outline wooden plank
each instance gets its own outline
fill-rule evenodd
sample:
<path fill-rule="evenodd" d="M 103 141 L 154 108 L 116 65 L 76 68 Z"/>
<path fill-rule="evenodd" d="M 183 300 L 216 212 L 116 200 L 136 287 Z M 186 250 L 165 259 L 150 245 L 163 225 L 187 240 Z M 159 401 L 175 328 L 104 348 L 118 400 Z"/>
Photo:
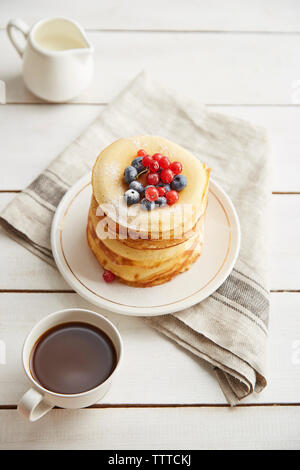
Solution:
<path fill-rule="evenodd" d="M 300 195 L 273 195 L 271 201 L 270 228 L 270 284 L 272 290 L 300 290 L 300 250 L 299 245 L 300 213 L 299 209 Z M 55 290 L 70 289 L 56 270 L 30 253 L 24 248 L 9 238 L 4 231 L 0 229 L 0 264 L 7 268 L 0 270 L 0 289 L 51 289 Z M 0 193 L 0 211 L 14 197 L 14 193 Z"/>
<path fill-rule="evenodd" d="M 2 267 L 0 277 L 0 289 L 17 289 L 26 290 L 30 289 L 37 290 L 70 290 L 70 286 L 66 283 L 56 268 L 48 264 L 8 237 L 1 227 L 0 232 L 0 260 Z"/>
<path fill-rule="evenodd" d="M 108 316 L 118 327 L 124 342 L 124 360 L 119 373 L 111 389 L 101 402 L 107 404 L 227 404 L 210 366 L 151 329 L 141 318 L 128 317 L 101 311 L 82 299 L 76 294 L 9 294 L 1 293 L 0 298 L 0 339 L 6 346 L 6 364 L 0 364 L 1 383 L 0 392 L 0 405 L 14 405 L 29 386 L 21 365 L 21 353 L 22 345 L 27 334 L 36 322 L 50 312 L 64 308 L 79 307 L 95 310 Z M 270 333 L 268 341 L 268 387 L 260 394 L 249 397 L 242 403 L 292 403 L 299 402 L 300 390 L 299 357 L 300 294 L 272 294 L 271 299 Z"/>
<path fill-rule="evenodd" d="M 210 0 L 191 2 L 183 2 L 179 0 L 173 0 L 171 5 L 168 0 L 154 0 L 150 3 L 146 0 L 131 0 L 127 2 L 121 2 L 117 0 L 85 0 L 85 2 L 75 2 L 71 0 L 44 2 L 37 0 L 27 0 L 26 5 L 22 2 L 16 3 L 9 0 L 2 0 L 1 7 L 1 16 L 0 27 L 4 27 L 8 20 L 13 17 L 21 17 L 31 24 L 42 17 L 61 16 L 71 16 L 79 21 L 84 27 L 106 29 L 141 29 L 154 30 L 158 29 L 175 30 L 200 30 L 204 31 L 215 30 L 226 31 L 230 30 L 253 31 L 299 31 L 299 24 L 300 18 L 299 5 L 296 0 L 287 0 L 283 2 L 279 0 L 253 0 L 242 4 L 237 0 L 227 0 L 225 8 L 223 0 Z"/>
<path fill-rule="evenodd" d="M 96 72 L 91 87 L 76 100 L 85 103 L 105 103 L 111 101 L 141 70 L 145 69 L 168 87 L 183 91 L 196 101 L 213 104 L 290 104 L 298 98 L 292 85 L 299 86 L 296 81 L 300 74 L 300 63 L 298 59 L 298 43 L 294 35 L 278 34 L 223 34 L 213 33 L 205 35 L 195 33 L 183 34 L 178 33 L 116 32 L 94 32 L 89 32 L 89 37 L 95 48 Z M 38 102 L 25 88 L 21 76 L 21 60 L 10 44 L 5 31 L 0 31 L 1 60 L 0 65 L 0 78 L 6 82 L 8 102 Z"/>
<path fill-rule="evenodd" d="M 298 123 L 300 119 L 300 107 L 276 107 L 227 106 L 223 107 L 213 106 L 209 109 L 219 112 L 251 121 L 254 125 L 263 126 L 267 131 L 270 144 L 270 151 L 272 191 L 286 192 L 288 191 L 295 192 L 300 191 L 300 182 L 298 176 L 300 173 L 300 161 L 299 156 L 300 136 Z"/>
<path fill-rule="evenodd" d="M 58 105 L 54 106 L 46 105 L 20 105 L 0 106 L 1 157 L 5 160 L 5 165 L 2 165 L 0 176 L 0 189 L 20 189 L 25 187 L 66 147 L 96 118 L 103 108 L 98 106 L 76 106 Z"/>
<path fill-rule="evenodd" d="M 291 289 L 300 290 L 300 247 L 299 243 L 300 223 L 300 195 L 273 195 L 271 208 L 272 208 L 270 224 L 270 265 L 270 277 L 272 289 Z"/>
<path fill-rule="evenodd" d="M 4 230 L 0 228 L 0 265 L 6 268 L 0 270 L 0 289 L 16 289 L 15 285 L 19 285 L 18 289 L 25 290 L 30 289 L 53 290 L 70 290 L 69 286 L 64 280 L 56 268 L 50 265 L 33 254 L 10 238 Z M 0 212 L 14 197 L 16 193 L 0 193 Z"/>
<path fill-rule="evenodd" d="M 26 186 L 74 139 L 99 115 L 105 106 L 85 105 L 45 105 L 18 105 L 0 106 L 0 119 L 1 153 L 5 159 L 5 165 L 2 165 L 0 176 L 0 190 L 21 189 Z M 272 191 L 300 191 L 300 161 L 299 156 L 300 136 L 298 126 L 300 119 L 300 107 L 292 107 L 210 106 L 208 109 L 248 120 L 267 129 L 271 145 L 272 179 Z M 157 132 L 163 134 L 163 129 Z M 18 134 L 15 139 L 16 129 Z"/>
<path fill-rule="evenodd" d="M 0 449 L 7 449 L 156 449 L 300 449 L 300 407 L 258 407 L 256 408 L 200 408 L 108 409 L 71 411 L 63 410 L 53 410 L 38 422 L 31 424 L 27 422 L 13 410 L 0 410 Z"/>

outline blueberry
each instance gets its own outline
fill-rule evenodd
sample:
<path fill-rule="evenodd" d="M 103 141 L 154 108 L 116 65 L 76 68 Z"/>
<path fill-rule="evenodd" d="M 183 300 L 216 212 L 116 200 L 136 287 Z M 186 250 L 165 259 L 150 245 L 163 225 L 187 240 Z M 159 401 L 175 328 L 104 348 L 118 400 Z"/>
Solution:
<path fill-rule="evenodd" d="M 141 201 L 141 208 L 144 210 L 150 211 L 154 209 L 155 207 L 155 203 L 154 201 L 150 201 L 145 198 L 144 197 Z"/>
<path fill-rule="evenodd" d="M 124 179 L 125 183 L 129 184 L 136 179 L 138 173 L 136 169 L 132 166 L 128 166 L 125 168 L 124 175 Z"/>
<path fill-rule="evenodd" d="M 129 188 L 134 190 L 138 192 L 140 194 L 142 194 L 143 193 L 145 189 L 143 185 L 143 184 L 138 181 L 132 181 L 129 186 Z"/>
<path fill-rule="evenodd" d="M 136 191 L 134 189 L 130 189 L 126 191 L 124 195 L 124 199 L 127 204 L 128 205 L 132 205 L 138 203 L 140 199 L 140 194 Z"/>
<path fill-rule="evenodd" d="M 156 186 L 160 187 L 164 187 L 166 191 L 166 193 L 170 191 L 171 189 L 170 185 L 168 184 L 162 183 L 160 183 Z"/>
<path fill-rule="evenodd" d="M 146 170 L 145 166 L 142 163 L 142 161 L 143 157 L 137 157 L 131 162 L 131 166 L 133 166 L 137 171 L 139 173 L 144 172 L 142 171 Z"/>
<path fill-rule="evenodd" d="M 162 196 L 163 197 L 158 197 L 156 201 L 155 200 L 155 204 L 159 207 L 164 207 L 167 203 L 167 202 L 166 198 Z"/>
<path fill-rule="evenodd" d="M 187 184 L 187 180 L 186 176 L 185 176 L 181 174 L 175 176 L 171 184 L 171 188 L 174 190 L 179 191 L 183 190 L 186 186 Z"/>

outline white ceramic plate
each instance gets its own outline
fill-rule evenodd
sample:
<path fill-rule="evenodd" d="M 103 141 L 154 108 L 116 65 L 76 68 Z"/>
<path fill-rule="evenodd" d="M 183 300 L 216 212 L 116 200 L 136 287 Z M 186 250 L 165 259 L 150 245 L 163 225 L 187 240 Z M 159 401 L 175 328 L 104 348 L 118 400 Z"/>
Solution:
<path fill-rule="evenodd" d="M 179 275 L 169 282 L 162 285 L 148 288 L 137 288 L 128 286 L 116 281 L 110 284 L 105 283 L 102 276 L 103 270 L 90 250 L 86 238 L 86 229 L 87 219 L 92 190 L 90 182 L 91 176 L 88 174 L 81 179 L 67 192 L 57 208 L 52 225 L 51 239 L 53 254 L 59 270 L 71 287 L 87 300 L 98 306 L 120 314 L 150 316 L 171 313 L 191 306 L 201 301 L 210 295 L 223 283 L 230 273 L 238 255 L 240 244 L 240 230 L 238 216 L 230 199 L 216 183 L 210 181 L 207 212 L 205 226 L 204 245 L 202 254 L 187 272 Z"/>

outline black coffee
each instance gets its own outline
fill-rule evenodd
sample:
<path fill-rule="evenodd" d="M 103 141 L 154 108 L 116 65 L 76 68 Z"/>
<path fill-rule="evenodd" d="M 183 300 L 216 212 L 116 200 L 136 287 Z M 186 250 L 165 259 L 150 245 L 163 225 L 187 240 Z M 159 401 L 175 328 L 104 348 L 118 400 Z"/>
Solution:
<path fill-rule="evenodd" d="M 31 372 L 35 379 L 45 388 L 56 393 L 67 394 L 74 394 L 83 392 L 94 388 L 104 382 L 110 375 L 116 366 L 117 358 L 116 352 L 111 340 L 104 332 L 97 328 L 82 322 L 72 322 L 62 324 L 50 329 L 39 338 L 32 351 L 30 361 L 30 366 Z"/>

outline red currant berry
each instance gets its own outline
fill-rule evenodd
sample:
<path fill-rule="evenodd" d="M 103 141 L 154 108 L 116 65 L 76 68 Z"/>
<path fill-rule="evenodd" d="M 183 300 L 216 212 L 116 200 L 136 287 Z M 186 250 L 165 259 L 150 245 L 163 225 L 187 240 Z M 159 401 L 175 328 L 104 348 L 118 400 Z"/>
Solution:
<path fill-rule="evenodd" d="M 153 160 L 152 160 L 149 165 L 149 167 L 150 171 L 154 173 L 158 171 L 160 167 L 159 163 L 157 161 Z"/>
<path fill-rule="evenodd" d="M 170 168 L 173 172 L 176 175 L 180 174 L 182 171 L 182 164 L 179 162 L 172 162 Z"/>
<path fill-rule="evenodd" d="M 158 192 L 160 197 L 165 196 L 166 192 L 166 189 L 163 187 L 157 187 Z"/>
<path fill-rule="evenodd" d="M 147 155 L 146 151 L 142 149 L 140 149 L 139 151 L 138 149 L 137 156 L 142 156 L 143 157 Z"/>
<path fill-rule="evenodd" d="M 114 281 L 115 277 L 115 274 L 108 270 L 105 270 L 103 274 L 103 278 L 106 283 L 110 283 Z"/>
<path fill-rule="evenodd" d="M 160 162 L 160 161 L 162 157 L 163 156 L 159 153 L 156 153 L 152 155 L 152 157 L 155 161 Z"/>
<path fill-rule="evenodd" d="M 172 190 L 166 194 L 167 203 L 168 205 L 172 205 L 176 203 L 178 201 L 179 197 L 179 196 L 177 192 L 178 191 Z"/>
<path fill-rule="evenodd" d="M 174 173 L 169 169 L 164 169 L 161 173 L 160 178 L 161 176 L 161 181 L 166 184 L 168 184 L 172 182 L 174 178 Z"/>
<path fill-rule="evenodd" d="M 160 162 L 160 167 L 163 169 L 167 169 L 169 168 L 171 163 L 168 157 L 164 156 L 160 159 L 159 164 Z"/>
<path fill-rule="evenodd" d="M 151 188 L 146 189 L 145 194 L 146 199 L 149 201 L 156 201 L 158 199 L 159 195 L 157 188 L 153 187 L 149 187 Z"/>
<path fill-rule="evenodd" d="M 159 175 L 156 173 L 148 173 L 147 176 L 147 183 L 150 185 L 157 185 L 159 183 L 160 179 Z"/>
<path fill-rule="evenodd" d="M 149 155 L 145 155 L 144 157 L 143 155 L 142 162 L 143 166 L 145 167 L 149 167 L 149 166 L 152 161 L 152 157 Z"/>

